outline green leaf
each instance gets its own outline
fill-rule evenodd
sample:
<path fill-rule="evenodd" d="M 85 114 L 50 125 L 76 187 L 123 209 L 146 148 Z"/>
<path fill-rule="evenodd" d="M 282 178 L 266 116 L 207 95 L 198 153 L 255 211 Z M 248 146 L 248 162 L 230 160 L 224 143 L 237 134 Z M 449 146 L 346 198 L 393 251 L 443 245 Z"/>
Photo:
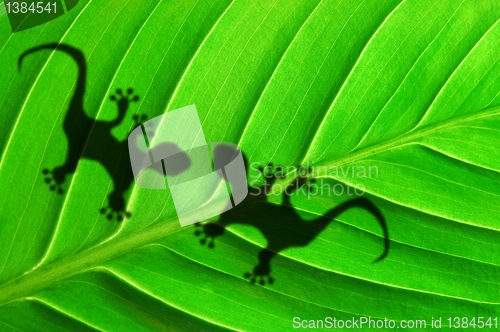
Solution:
<path fill-rule="evenodd" d="M 39 27 L 12 34 L 7 16 L 0 11 L 0 158 L 0 325 L 3 330 L 292 330 L 295 318 L 314 320 L 327 317 L 405 320 L 443 318 L 443 327 L 449 317 L 497 317 L 500 312 L 500 176 L 500 75 L 500 2 L 491 0 L 436 1 L 426 0 L 246 1 L 238 0 L 184 1 L 82 1 L 68 13 Z M 126 193 L 126 208 L 133 215 L 122 223 L 107 219 L 98 210 L 108 205 L 116 174 L 130 163 L 125 143 L 114 149 L 112 142 L 126 142 L 135 114 L 146 114 L 149 118 L 195 103 L 208 142 L 233 142 L 240 146 L 251 165 L 249 182 L 257 183 L 255 164 L 311 165 L 319 194 L 296 193 L 287 207 L 282 195 L 269 195 L 265 201 L 246 201 L 228 214 L 229 225 L 212 250 L 200 245 L 193 226 L 180 228 L 170 193 L 131 186 Z M 123 122 L 110 133 L 95 132 L 83 137 L 87 151 L 95 149 L 114 161 L 114 171 L 107 172 L 98 159 L 80 159 L 76 171 L 64 180 L 62 196 L 48 190 L 42 171 L 63 164 L 70 148 L 62 125 L 75 92 L 79 66 L 66 53 L 47 50 L 28 55 L 18 72 L 18 59 L 27 49 L 49 43 L 69 44 L 84 53 L 88 70 L 84 96 L 85 114 L 97 121 L 112 121 L 118 114 L 109 97 L 119 88 L 132 87 L 141 100 L 131 104 Z M 383 233 L 374 216 L 362 209 L 351 209 L 336 216 L 316 237 L 314 220 L 353 198 L 352 194 L 335 195 L 320 188 L 358 189 L 382 211 L 389 229 L 391 247 L 387 259 L 371 264 L 383 251 Z M 254 226 L 258 224 L 271 226 L 285 244 L 309 239 L 305 245 L 285 249 L 270 261 L 274 284 L 254 285 L 243 276 L 257 265 L 259 253 L 269 240 Z M 277 181 L 271 189 L 278 191 L 295 176 L 290 173 L 286 180 Z M 375 170 L 372 176 L 357 176 L 362 169 Z"/>

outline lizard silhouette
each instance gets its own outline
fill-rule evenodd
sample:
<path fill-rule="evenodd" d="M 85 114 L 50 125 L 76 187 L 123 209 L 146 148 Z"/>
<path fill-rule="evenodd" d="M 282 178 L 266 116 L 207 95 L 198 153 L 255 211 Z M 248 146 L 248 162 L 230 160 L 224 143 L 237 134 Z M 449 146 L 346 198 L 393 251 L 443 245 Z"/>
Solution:
<path fill-rule="evenodd" d="M 215 238 L 224 234 L 226 227 L 235 224 L 242 224 L 252 226 L 258 229 L 262 235 L 266 238 L 267 246 L 259 252 L 258 257 L 259 262 L 252 271 L 243 275 L 253 283 L 266 284 L 266 278 L 269 285 L 274 282 L 271 272 L 271 262 L 272 258 L 287 248 L 296 247 L 305 247 L 315 239 L 337 217 L 351 208 L 361 208 L 372 214 L 377 220 L 383 232 L 384 238 L 384 251 L 374 262 L 382 261 L 389 253 L 389 235 L 385 219 L 380 210 L 368 199 L 364 197 L 358 197 L 347 201 L 333 208 L 314 220 L 304 220 L 296 211 L 291 203 L 291 195 L 306 185 L 308 190 L 315 179 L 309 177 L 310 169 L 298 165 L 298 175 L 284 190 L 282 205 L 269 204 L 266 199 L 270 189 L 276 180 L 284 177 L 278 166 L 274 168 L 271 163 L 264 168 L 260 167 L 259 171 L 264 175 L 265 183 L 259 187 L 248 186 L 249 194 L 239 205 L 221 214 L 220 218 L 217 222 L 196 223 L 195 236 L 201 236 L 200 243 L 203 245 L 207 244 L 209 248 L 213 248 Z M 268 216 L 278 216 L 271 221 L 263 219 L 263 212 Z M 244 157 L 246 168 L 248 173 L 248 160 Z"/>
<path fill-rule="evenodd" d="M 25 57 L 42 50 L 53 50 L 62 52 L 70 56 L 76 63 L 78 67 L 78 74 L 75 88 L 63 121 L 63 129 L 68 142 L 68 152 L 64 163 L 51 169 L 44 169 L 42 172 L 45 177 L 45 181 L 49 186 L 50 190 L 63 194 L 62 186 L 68 176 L 74 173 L 80 160 L 85 159 L 96 161 L 102 165 L 112 179 L 113 185 L 113 190 L 108 196 L 108 205 L 100 209 L 101 214 L 105 214 L 109 220 L 121 221 L 126 217 L 130 217 L 132 213 L 125 211 L 126 205 L 125 192 L 129 189 L 134 179 L 127 151 L 129 147 L 127 139 L 120 141 L 111 134 L 112 130 L 123 122 L 131 103 L 140 100 L 131 87 L 125 91 L 118 89 L 110 98 L 117 106 L 118 113 L 115 119 L 110 121 L 103 121 L 88 116 L 85 111 L 84 104 L 84 99 L 87 80 L 87 66 L 83 52 L 72 46 L 65 44 L 50 43 L 38 46 L 25 51 L 19 58 L 18 65 L 20 71 Z M 135 114 L 133 118 L 135 126 L 142 125 L 147 116 Z M 141 151 L 135 146 L 131 146 L 130 149 L 136 149 L 134 155 L 147 154 L 147 151 Z M 134 141 L 139 138 L 137 134 L 131 134 Z M 170 143 L 164 143 L 156 147 L 161 149 L 163 144 L 174 145 Z M 189 161 L 186 161 L 184 169 L 189 167 Z M 179 168 L 179 172 L 184 170 Z"/>

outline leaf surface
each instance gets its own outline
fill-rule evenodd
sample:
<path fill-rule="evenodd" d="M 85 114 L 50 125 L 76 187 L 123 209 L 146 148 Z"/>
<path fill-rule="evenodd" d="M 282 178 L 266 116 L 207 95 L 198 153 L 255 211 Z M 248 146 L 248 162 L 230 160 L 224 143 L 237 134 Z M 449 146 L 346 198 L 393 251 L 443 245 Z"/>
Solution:
<path fill-rule="evenodd" d="M 0 314 L 0 326 L 7 330 L 291 330 L 294 317 L 318 319 L 330 316 L 341 320 L 364 316 L 400 320 L 439 317 L 497 317 L 499 312 L 500 221 L 500 133 L 500 4 L 496 1 L 366 0 L 236 1 L 163 1 L 81 0 L 77 7 L 55 21 L 12 35 L 7 16 L 0 13 L 0 107 L 3 111 L 0 121 Z M 97 120 L 113 120 L 118 113 L 108 97 L 118 88 L 133 87 L 140 98 L 111 135 L 123 141 L 134 127 L 133 114 L 146 114 L 149 118 L 195 103 L 208 142 L 236 142 L 252 164 L 313 165 L 313 174 L 324 185 L 361 190 L 382 212 L 389 227 L 391 247 L 388 257 L 377 264 L 370 263 L 383 251 L 383 236 L 374 217 L 359 208 L 341 214 L 307 246 L 286 249 L 272 260 L 273 285 L 253 285 L 242 275 L 255 267 L 259 252 L 268 242 L 254 227 L 232 224 L 211 251 L 201 246 L 192 226 L 180 228 L 170 193 L 133 187 L 127 193 L 127 208 L 133 216 L 121 223 L 106 220 L 99 212 L 113 188 L 112 178 L 98 162 L 82 159 L 73 175 L 65 179 L 63 196 L 49 191 L 43 180 L 42 169 L 63 164 L 69 147 L 62 124 L 74 92 L 78 67 L 62 52 L 42 51 L 28 57 L 18 72 L 18 58 L 26 49 L 50 42 L 64 43 L 81 49 L 87 60 L 88 76 L 84 98 L 86 115 Z M 312 220 L 352 197 L 346 194 L 293 195 L 291 207 L 306 220 Z M 270 196 L 268 201 L 235 209 L 234 218 L 275 222 L 284 216 L 273 212 L 282 202 L 280 196 Z M 115 153 L 117 165 L 129 163 L 127 149 L 110 152 L 111 142 L 102 139 L 102 153 Z M 342 170 L 376 169 L 376 176 L 360 178 Z M 289 224 L 295 238 L 307 236 Z"/>

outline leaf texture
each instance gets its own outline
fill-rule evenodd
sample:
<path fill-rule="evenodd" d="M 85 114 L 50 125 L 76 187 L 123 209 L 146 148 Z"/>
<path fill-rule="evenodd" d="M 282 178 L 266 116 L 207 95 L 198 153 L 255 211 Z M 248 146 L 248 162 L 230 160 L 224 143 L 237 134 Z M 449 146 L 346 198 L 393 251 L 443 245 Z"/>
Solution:
<path fill-rule="evenodd" d="M 7 16 L 0 14 L 0 110 L 0 221 L 0 326 L 6 330 L 291 330 L 294 317 L 317 319 L 329 316 L 344 319 L 363 316 L 400 320 L 439 317 L 498 317 L 500 300 L 500 149 L 500 3 L 492 0 L 410 0 L 188 1 L 81 0 L 78 6 L 55 21 L 12 35 Z M 122 141 L 133 128 L 133 114 L 146 114 L 150 118 L 195 103 L 208 141 L 236 142 L 251 162 L 314 166 L 313 176 L 332 186 L 339 183 L 363 190 L 384 215 L 390 231 L 391 249 L 385 261 L 371 263 L 382 250 L 383 237 L 373 217 L 359 208 L 340 214 L 309 246 L 287 249 L 272 260 L 274 285 L 252 285 L 242 275 L 257 263 L 257 254 L 268 242 L 255 228 L 234 224 L 217 241 L 214 250 L 205 250 L 193 234 L 194 227 L 179 227 L 171 196 L 164 191 L 153 191 L 133 186 L 127 193 L 127 208 L 133 216 L 121 223 L 106 220 L 99 212 L 113 188 L 113 180 L 98 162 L 81 159 L 74 175 L 65 180 L 63 196 L 50 192 L 43 181 L 42 170 L 63 163 L 69 146 L 62 128 L 66 111 L 75 90 L 78 67 L 62 52 L 44 51 L 28 57 L 18 72 L 18 57 L 29 48 L 54 41 L 80 48 L 87 59 L 88 75 L 84 100 L 86 115 L 97 120 L 113 120 L 117 113 L 108 96 L 118 88 L 132 87 L 141 98 L 111 134 Z M 292 196 L 292 208 L 309 221 L 350 198 L 346 195 Z M 259 218 L 271 223 L 282 217 L 250 205 L 238 211 L 240 220 Z M 377 176 L 360 180 L 346 173 L 329 174 L 332 167 L 377 168 Z M 126 148 L 116 152 L 117 164 L 129 163 Z M 280 197 L 269 197 L 268 206 L 281 205 Z M 110 150 L 110 142 L 101 141 L 103 154 Z"/>

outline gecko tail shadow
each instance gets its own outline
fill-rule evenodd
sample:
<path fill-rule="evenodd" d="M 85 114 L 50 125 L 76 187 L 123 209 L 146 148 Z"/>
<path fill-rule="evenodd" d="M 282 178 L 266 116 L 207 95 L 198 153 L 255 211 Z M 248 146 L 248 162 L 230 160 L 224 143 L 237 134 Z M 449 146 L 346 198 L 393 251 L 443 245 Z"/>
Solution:
<path fill-rule="evenodd" d="M 362 197 L 357 197 L 359 198 L 352 199 L 343 203 L 326 213 L 324 216 L 328 217 L 330 216 L 337 216 L 350 209 L 356 207 L 361 208 L 373 215 L 376 219 L 379 225 L 383 232 L 384 242 L 384 249 L 382 254 L 371 263 L 376 263 L 381 261 L 386 258 L 389 252 L 390 246 L 390 242 L 388 229 L 387 224 L 384 217 L 379 209 L 369 199 Z"/>

